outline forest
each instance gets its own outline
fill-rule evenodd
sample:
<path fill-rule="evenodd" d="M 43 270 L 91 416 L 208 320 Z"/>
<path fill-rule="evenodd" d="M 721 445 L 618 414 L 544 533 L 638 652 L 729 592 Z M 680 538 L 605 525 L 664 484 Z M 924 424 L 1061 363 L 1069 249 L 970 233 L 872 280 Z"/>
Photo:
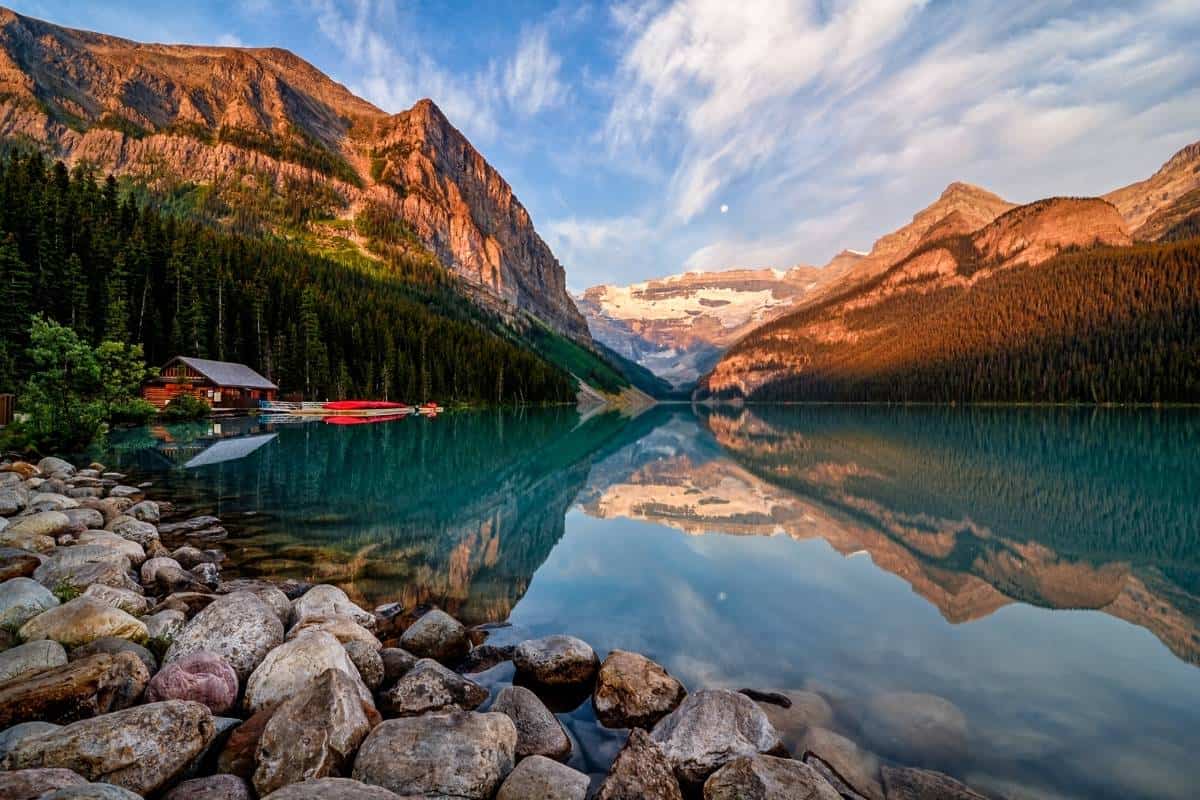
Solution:
<path fill-rule="evenodd" d="M 778 336 L 788 333 L 782 363 L 804 362 L 806 367 L 762 386 L 750 399 L 757 401 L 1200 403 L 1200 239 L 1066 252 L 1040 265 L 1001 270 L 970 287 L 899 292 L 876 303 L 846 311 L 836 302 L 787 316 L 754 332 L 741 345 L 779 350 Z M 801 334 L 801 330 L 835 314 L 857 338 L 853 343 L 824 344 Z"/>
<path fill-rule="evenodd" d="M 149 365 L 161 364 L 176 354 L 244 362 L 275 381 L 284 393 L 318 399 L 363 396 L 410 401 L 436 400 L 503 404 L 575 401 L 575 380 L 528 347 L 511 328 L 462 299 L 444 275 L 414 280 L 414 270 L 386 261 L 356 268 L 276 236 L 238 234 L 166 211 L 141 192 L 123 190 L 111 176 L 102 181 L 82 167 L 70 170 L 39 155 L 12 153 L 0 161 L 0 392 L 17 390 L 30 366 L 27 353 L 31 318 L 35 313 L 73 329 L 85 342 L 115 341 L 141 345 Z"/>

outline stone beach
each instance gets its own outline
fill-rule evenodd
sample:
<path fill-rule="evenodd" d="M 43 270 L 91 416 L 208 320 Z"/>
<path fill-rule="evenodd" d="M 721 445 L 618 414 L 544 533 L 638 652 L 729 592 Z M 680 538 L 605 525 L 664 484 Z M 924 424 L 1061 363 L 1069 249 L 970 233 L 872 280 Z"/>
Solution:
<path fill-rule="evenodd" d="M 965 739 L 966 718 L 941 697 L 895 694 L 864 701 L 866 742 L 853 742 L 834 730 L 830 700 L 815 691 L 797 695 L 686 686 L 647 656 L 622 649 L 600 654 L 579 638 L 558 634 L 502 646 L 485 643 L 487 629 L 468 628 L 440 609 L 361 608 L 338 586 L 223 577 L 222 521 L 178 514 L 170 499 L 96 463 L 80 468 L 61 458 L 0 463 L 0 798 L 165 798 L 169 800 L 470 798 L 474 800 L 633 800 L 835 798 L 967 800 L 984 796 L 940 772 L 885 761 L 866 748 L 874 743 L 928 764 L 927 747 L 943 754 Z M 625 744 L 603 771 L 582 772 L 567 764 L 578 743 L 559 720 L 564 696 L 576 707 L 590 703 L 598 724 L 621 733 Z M 515 686 L 484 675 L 510 661 Z"/>

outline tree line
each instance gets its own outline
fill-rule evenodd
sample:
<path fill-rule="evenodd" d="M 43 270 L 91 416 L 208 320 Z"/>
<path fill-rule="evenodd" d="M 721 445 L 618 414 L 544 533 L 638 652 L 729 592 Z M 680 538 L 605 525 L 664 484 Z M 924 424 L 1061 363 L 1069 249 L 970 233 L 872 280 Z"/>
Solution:
<path fill-rule="evenodd" d="M 148 363 L 160 365 L 176 354 L 244 362 L 276 382 L 282 391 L 316 399 L 364 396 L 394 399 L 502 403 L 573 402 L 576 388 L 570 376 L 529 350 L 500 321 L 487 318 L 441 281 L 414 282 L 400 266 L 352 267 L 276 237 L 242 235 L 167 213 L 138 192 L 124 192 L 112 176 L 103 181 L 81 166 L 71 170 L 36 153 L 10 153 L 0 161 L 0 391 L 14 391 L 32 366 L 28 353 L 30 321 L 36 313 L 70 328 L 89 344 L 110 341 L 141 345 Z"/>

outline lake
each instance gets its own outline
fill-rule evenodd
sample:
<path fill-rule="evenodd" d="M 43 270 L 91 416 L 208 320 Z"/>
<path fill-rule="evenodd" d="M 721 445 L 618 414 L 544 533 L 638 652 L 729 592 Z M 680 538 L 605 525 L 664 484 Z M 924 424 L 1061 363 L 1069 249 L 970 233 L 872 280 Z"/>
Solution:
<path fill-rule="evenodd" d="M 473 411 L 357 427 L 242 419 L 137 429 L 113 435 L 104 459 L 149 480 L 188 511 L 220 515 L 231 535 L 223 546 L 236 564 L 226 572 L 336 583 L 367 609 L 386 602 L 440 606 L 467 623 L 510 622 L 489 640 L 504 643 L 560 631 L 578 635 L 603 655 L 612 647 L 639 651 L 660 662 L 692 689 L 720 686 L 818 694 L 827 707 L 826 724 L 886 759 L 946 771 L 978 788 L 1013 798 L 1191 798 L 1200 784 L 1200 444 L 1200 415 L 1194 411 L 1026 408 L 761 407 L 711 410 L 662 405 L 632 419 L 611 412 L 582 419 L 572 410 Z M 560 715 L 577 744 L 572 766 L 603 773 L 625 736 L 598 726 L 585 703 Z M 794 744 L 800 725 L 787 711 L 770 712 L 786 741 Z M 493 685 L 511 680 L 511 665 L 484 674 Z"/>

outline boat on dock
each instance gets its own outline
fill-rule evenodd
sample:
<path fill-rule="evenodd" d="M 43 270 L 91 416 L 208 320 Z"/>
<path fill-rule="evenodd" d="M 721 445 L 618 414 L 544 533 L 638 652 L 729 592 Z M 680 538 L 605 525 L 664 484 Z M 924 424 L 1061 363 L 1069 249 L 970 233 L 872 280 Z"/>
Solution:
<path fill-rule="evenodd" d="M 401 403 L 382 401 L 352 400 L 315 402 L 261 401 L 259 410 L 265 414 L 279 414 L 298 417 L 316 417 L 328 421 L 336 419 L 398 419 L 409 415 L 426 412 L 419 407 Z"/>

